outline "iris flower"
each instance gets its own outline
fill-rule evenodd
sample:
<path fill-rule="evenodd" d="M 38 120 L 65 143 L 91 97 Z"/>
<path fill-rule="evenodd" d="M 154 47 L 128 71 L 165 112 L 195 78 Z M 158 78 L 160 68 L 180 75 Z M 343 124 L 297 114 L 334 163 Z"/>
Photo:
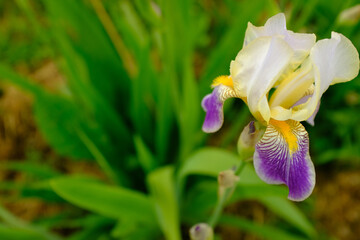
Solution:
<path fill-rule="evenodd" d="M 226 99 L 234 97 L 242 99 L 248 106 L 250 111 L 256 120 L 266 127 L 265 133 L 256 144 L 253 158 L 255 170 L 261 179 L 270 184 L 286 184 L 289 189 L 288 198 L 295 201 L 302 201 L 310 195 L 315 185 L 315 170 L 309 154 L 309 139 L 308 134 L 300 121 L 307 121 L 312 124 L 319 107 L 321 97 L 330 85 L 351 80 L 357 76 L 359 69 L 359 55 L 351 41 L 341 34 L 332 31 L 331 38 L 317 41 L 315 34 L 296 33 L 286 29 L 286 22 L 284 14 L 280 13 L 270 18 L 264 26 L 257 27 L 249 23 L 245 35 L 243 47 L 230 65 L 230 75 L 217 77 L 212 84 L 213 92 L 205 97 L 202 102 L 202 107 L 207 112 L 202 130 L 209 133 L 219 130 L 223 123 L 223 104 Z"/>

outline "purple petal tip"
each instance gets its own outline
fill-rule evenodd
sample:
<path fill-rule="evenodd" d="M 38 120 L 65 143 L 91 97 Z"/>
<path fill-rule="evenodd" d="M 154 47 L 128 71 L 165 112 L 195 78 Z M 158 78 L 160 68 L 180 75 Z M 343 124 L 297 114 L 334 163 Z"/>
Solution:
<path fill-rule="evenodd" d="M 207 133 L 210 133 L 218 131 L 221 127 L 223 123 L 223 102 L 219 99 L 218 88 L 215 88 L 211 94 L 206 95 L 203 99 L 201 104 L 206 114 L 205 120 L 202 127 L 202 130 Z"/>

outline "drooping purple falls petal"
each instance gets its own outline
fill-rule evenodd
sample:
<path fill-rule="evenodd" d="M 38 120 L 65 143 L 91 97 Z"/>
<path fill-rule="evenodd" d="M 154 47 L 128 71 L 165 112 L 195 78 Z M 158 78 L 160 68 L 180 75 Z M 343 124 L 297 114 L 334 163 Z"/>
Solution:
<path fill-rule="evenodd" d="M 224 119 L 223 112 L 223 105 L 225 100 L 229 98 L 237 96 L 234 90 L 230 87 L 223 85 L 219 85 L 214 88 L 212 93 L 205 96 L 203 99 L 201 104 L 206 114 L 205 120 L 201 129 L 205 132 L 210 133 L 218 131 L 221 127 L 223 123 Z"/>
<path fill-rule="evenodd" d="M 286 184 L 289 189 L 288 199 L 295 201 L 301 201 L 307 198 L 311 193 L 315 185 L 315 170 L 309 154 L 309 140 L 308 135 L 304 127 L 298 122 L 293 120 L 283 121 L 271 120 L 262 138 L 257 144 L 255 148 L 254 159 L 254 164 L 256 172 L 262 180 L 270 184 Z"/>

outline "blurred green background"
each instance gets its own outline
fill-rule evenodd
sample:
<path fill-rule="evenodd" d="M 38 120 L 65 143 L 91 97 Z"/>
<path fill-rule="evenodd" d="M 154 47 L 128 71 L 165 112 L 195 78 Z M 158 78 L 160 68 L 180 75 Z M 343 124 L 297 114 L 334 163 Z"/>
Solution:
<path fill-rule="evenodd" d="M 241 48 L 248 21 L 258 26 L 264 25 L 268 18 L 283 11 L 287 19 L 287 28 L 296 32 L 316 33 L 318 39 L 329 38 L 332 31 L 340 32 L 350 39 L 358 50 L 360 46 L 360 7 L 355 0 L 338 1 L 334 0 L 245 0 L 241 1 L 183 0 L 16 0 L 12 1 L 0 0 L 0 239 L 189 239 L 188 230 L 195 223 L 207 221 L 216 203 L 217 173 L 241 162 L 236 152 L 236 142 L 244 126 L 252 119 L 245 104 L 239 101 L 226 101 L 224 127 L 216 134 L 204 134 L 201 130 L 204 113 L 200 105 L 202 97 L 211 91 L 209 86 L 215 77 L 229 72 L 229 64 Z M 287 191 L 286 187 L 266 185 L 259 180 L 250 164 L 246 166 L 236 190 L 215 230 L 217 239 L 358 239 L 360 220 L 360 173 L 359 169 L 360 149 L 360 82 L 358 76 L 354 81 L 330 87 L 322 99 L 322 104 L 313 126 L 303 123 L 309 133 L 311 155 L 317 169 L 317 183 L 313 195 L 304 202 L 295 204 L 286 199 Z"/>

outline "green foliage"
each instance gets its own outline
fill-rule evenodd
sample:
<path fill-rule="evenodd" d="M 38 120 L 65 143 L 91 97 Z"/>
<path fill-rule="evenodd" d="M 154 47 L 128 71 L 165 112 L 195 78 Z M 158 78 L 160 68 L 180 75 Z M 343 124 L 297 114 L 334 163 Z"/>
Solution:
<path fill-rule="evenodd" d="M 58 195 L 70 202 L 81 207 L 108 217 L 125 220 L 134 221 L 145 222 L 148 224 L 153 223 L 154 216 L 153 207 L 147 196 L 141 193 L 118 187 L 107 186 L 107 185 L 96 182 L 90 179 L 86 179 L 73 177 L 63 177 L 58 179 L 56 178 L 51 180 L 51 186 Z"/>
<path fill-rule="evenodd" d="M 295 235 L 275 227 L 270 225 L 261 225 L 248 220 L 242 218 L 238 218 L 231 216 L 223 216 L 220 221 L 220 224 L 223 224 L 227 226 L 231 226 L 245 231 L 250 232 L 255 235 L 266 239 L 273 240 L 283 239 L 292 240 L 303 240 L 307 238 L 297 236 Z"/>
<path fill-rule="evenodd" d="M 149 188 L 155 207 L 157 214 L 157 218 L 161 228 L 165 235 L 166 239 L 173 240 L 181 240 L 180 228 L 178 203 L 176 198 L 173 171 L 175 170 L 171 167 L 163 167 L 149 174 L 147 180 Z"/>
<path fill-rule="evenodd" d="M 0 223 L 0 237 L 3 239 L 12 239 L 16 240 L 21 239 L 42 240 L 60 240 L 60 238 L 48 232 L 42 228 L 36 226 L 32 226 L 21 220 L 17 218 L 10 213 L 1 206 L 0 207 L 0 219 L 3 223 Z"/>
<path fill-rule="evenodd" d="M 276 197 L 271 197 L 261 198 L 260 201 L 271 210 L 288 221 L 293 224 L 300 229 L 309 236 L 313 238 L 315 234 L 315 230 L 311 224 L 308 221 L 301 211 L 294 206 L 294 204 L 284 199 L 285 198 L 281 198 L 274 196 Z"/>
<path fill-rule="evenodd" d="M 12 227 L 8 227 L 1 224 L 0 225 L 0 236 L 4 239 L 22 240 L 26 239 L 33 240 L 43 240 L 47 239 L 45 238 L 41 235 L 35 232 L 29 231 L 31 230 L 26 230 Z"/>
<path fill-rule="evenodd" d="M 25 174 L 31 182 L 24 184 L 5 182 L 0 184 L 1 189 L 18 189 L 22 198 L 37 197 L 43 201 L 70 206 L 79 211 L 76 220 L 72 214 L 59 214 L 55 220 L 38 219 L 37 224 L 23 223 L 1 209 L 0 239 L 59 239 L 47 231 L 63 224 L 76 230 L 67 239 L 164 239 L 177 240 L 185 237 L 180 227 L 207 221 L 217 201 L 217 176 L 219 172 L 236 166 L 242 161 L 232 150 L 236 149 L 236 140 L 249 118 L 249 112 L 237 102 L 226 103 L 225 110 L 230 117 L 226 120 L 223 135 L 205 135 L 201 130 L 203 115 L 200 104 L 202 97 L 210 91 L 209 86 L 212 79 L 220 74 L 228 74 L 229 63 L 240 49 L 248 21 L 260 26 L 271 15 L 284 10 L 288 17 L 288 28 L 295 31 L 315 32 L 319 38 L 329 37 L 331 29 L 341 32 L 358 44 L 360 40 L 359 24 L 345 25 L 337 20 L 340 11 L 354 5 L 355 1 L 296 0 L 292 1 L 232 1 L 216 2 L 183 0 L 167 1 L 64 0 L 60 1 L 48 0 L 37 1 L 17 0 L 16 4 L 0 1 L 2 13 L 8 7 L 14 11 L 7 21 L 0 42 L 0 50 L 4 53 L 0 65 L 0 75 L 3 80 L 31 94 L 34 99 L 34 114 L 37 125 L 47 142 L 59 154 L 75 161 L 83 160 L 96 162 L 108 179 L 102 182 L 86 177 L 65 176 L 48 165 L 41 166 L 29 161 L 8 164 L 5 168 Z M 267 185 L 258 178 L 251 164 L 247 164 L 242 171 L 235 191 L 228 203 L 250 199 L 261 203 L 277 217 L 273 222 L 262 225 L 243 218 L 228 216 L 220 217 L 220 225 L 232 226 L 266 239 L 300 239 L 316 237 L 315 229 L 297 206 L 286 199 L 288 191 L 285 187 Z M 360 84 L 356 80 L 336 90 L 331 90 L 322 100 L 330 108 L 321 110 L 316 120 L 322 124 L 309 131 L 313 138 L 312 149 L 314 162 L 323 163 L 336 159 L 359 158 L 360 134 L 356 126 L 359 121 Z M 15 71 L 19 63 L 31 61 L 35 64 L 46 57 L 57 63 L 66 81 L 64 89 L 49 91 Z M 13 37 L 11 31 L 22 31 L 26 36 L 30 33 L 28 50 L 21 41 L 11 44 Z M 218 148 L 204 148 L 209 143 L 218 146 L 227 147 L 230 151 Z M 9 23 L 14 20 L 15 30 L 9 30 Z M 23 26 L 27 21 L 32 24 L 28 30 Z M 328 128 L 337 129 L 328 137 Z M 33 58 L 29 57 L 29 48 L 34 53 Z M 351 116 L 344 120 L 343 115 Z"/>

